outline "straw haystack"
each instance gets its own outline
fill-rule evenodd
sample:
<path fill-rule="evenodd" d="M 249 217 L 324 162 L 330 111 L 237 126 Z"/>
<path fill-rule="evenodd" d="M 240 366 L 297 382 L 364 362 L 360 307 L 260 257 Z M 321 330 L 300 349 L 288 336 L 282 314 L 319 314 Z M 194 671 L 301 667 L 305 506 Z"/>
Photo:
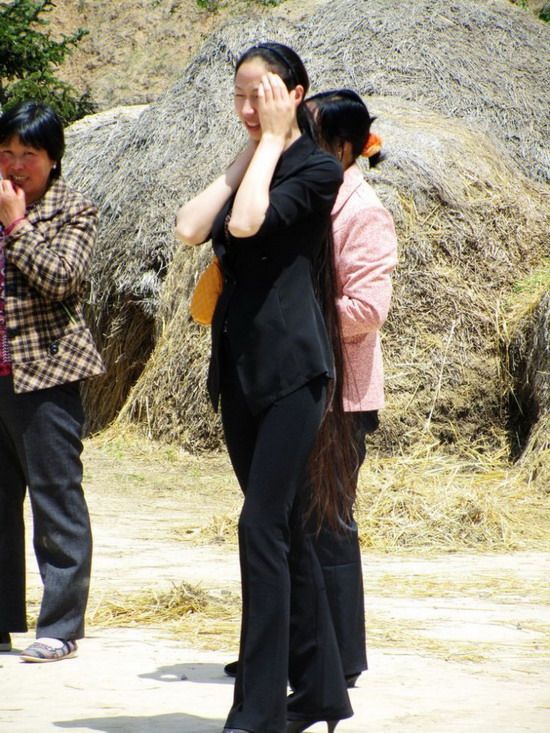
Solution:
<path fill-rule="evenodd" d="M 205 399 L 205 374 L 209 333 L 190 323 L 186 305 L 198 272 L 211 256 L 208 244 L 190 251 L 176 246 L 172 230 L 176 207 L 220 173 L 243 143 L 243 134 L 231 113 L 232 69 L 236 56 L 254 41 L 269 38 L 289 43 L 301 52 L 312 75 L 312 90 L 348 85 L 369 96 L 368 102 L 386 146 L 386 161 L 368 176 L 396 219 L 400 242 L 400 264 L 396 274 L 394 307 L 384 335 L 388 376 L 388 407 L 380 440 L 389 444 L 412 441 L 422 430 L 433 429 L 441 440 L 489 434 L 502 413 L 498 379 L 495 316 L 499 299 L 516 279 L 534 267 L 548 246 L 546 212 L 550 166 L 541 142 L 550 75 L 544 73 L 547 30 L 542 23 L 505 2 L 422 0 L 407 9 L 407 24 L 403 24 L 403 3 L 390 0 L 330 2 L 299 27 L 279 20 L 249 18 L 230 23 L 213 36 L 166 95 L 102 144 L 100 155 L 88 155 L 86 138 L 75 139 L 67 171 L 102 207 L 102 222 L 93 277 L 94 302 L 90 312 L 109 366 L 108 376 L 89 384 L 85 397 L 93 428 L 100 428 L 122 411 L 122 416 L 145 423 L 153 436 L 179 440 L 189 447 L 211 447 L 219 443 L 219 427 Z"/>
<path fill-rule="evenodd" d="M 548 113 L 548 101 L 550 97 L 550 26 L 504 0 L 416 0 L 407 4 L 401 0 L 337 0 L 322 7 L 300 30 L 296 37 L 297 48 L 306 48 L 313 77 L 323 85 L 327 79 L 338 84 L 343 80 L 365 95 L 395 96 L 424 105 L 441 114 L 466 121 L 472 128 L 488 134 L 527 176 L 550 183 L 550 119 Z"/>
<path fill-rule="evenodd" d="M 529 478 L 548 491 L 550 484 L 550 292 L 547 288 L 540 298 L 522 316 L 508 340 L 507 346 L 508 368 L 511 379 L 510 390 L 510 427 L 512 435 L 512 445 L 517 455 L 523 453 L 521 463 L 527 471 Z M 546 269 L 546 281 L 550 283 L 550 268 Z"/>
<path fill-rule="evenodd" d="M 64 161 L 64 174 L 71 178 L 77 177 L 81 187 L 86 190 L 94 189 L 100 174 L 108 175 L 110 168 L 109 152 L 115 148 L 119 142 L 127 136 L 128 131 L 147 107 L 146 105 L 126 105 L 93 114 L 79 120 L 68 127 L 65 134 L 67 151 L 67 157 Z"/>
<path fill-rule="evenodd" d="M 462 122 L 445 119 L 418 106 L 393 99 L 374 98 L 368 101 L 379 119 L 377 128 L 386 141 L 388 154 L 383 166 L 366 174 L 395 216 L 400 242 L 400 264 L 395 277 L 395 293 L 392 314 L 384 333 L 389 401 L 380 438 L 390 445 L 415 440 L 421 431 L 431 429 L 444 443 L 489 432 L 502 416 L 496 334 L 498 301 L 517 277 L 535 263 L 545 243 L 546 224 L 540 213 L 542 202 L 538 189 L 503 163 L 486 138 L 467 129 Z M 147 424 L 152 435 L 177 439 L 188 446 L 216 444 L 218 430 L 204 396 L 209 334 L 190 322 L 187 307 L 189 293 L 197 271 L 197 261 L 209 257 L 209 246 L 194 251 L 181 247 L 171 262 L 158 315 L 163 325 L 155 349 L 124 408 L 124 414 Z"/>
<path fill-rule="evenodd" d="M 147 106 L 141 105 L 121 107 L 91 115 L 73 124 L 66 132 L 67 152 L 63 164 L 64 176 L 97 202 L 101 210 L 96 257 L 92 266 L 91 288 L 88 300 L 87 316 L 108 367 L 108 374 L 85 387 L 87 395 L 91 388 L 93 396 L 87 410 L 88 428 L 93 430 L 108 423 L 123 403 L 129 387 L 139 376 L 152 346 L 153 318 L 148 318 L 148 327 L 144 328 L 143 304 L 133 308 L 139 283 L 134 282 L 131 287 L 125 282 L 121 285 L 119 278 L 124 266 L 122 260 L 112 267 L 111 251 L 119 249 L 113 241 L 113 223 L 120 216 L 123 206 L 111 200 L 111 183 L 116 166 L 112 152 L 123 146 L 134 124 Z M 134 241 L 124 238 L 125 245 L 134 251 Z"/>

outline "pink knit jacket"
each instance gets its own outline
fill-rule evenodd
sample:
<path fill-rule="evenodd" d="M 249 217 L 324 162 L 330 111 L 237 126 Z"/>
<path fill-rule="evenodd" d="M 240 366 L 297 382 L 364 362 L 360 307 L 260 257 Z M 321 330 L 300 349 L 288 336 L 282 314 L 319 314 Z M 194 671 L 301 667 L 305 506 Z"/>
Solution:
<path fill-rule="evenodd" d="M 337 303 L 344 339 L 344 410 L 349 411 L 375 410 L 384 407 L 384 380 L 382 354 L 379 331 L 387 317 L 392 293 L 391 274 L 397 260 L 397 241 L 392 216 L 382 205 L 374 191 L 366 182 L 359 167 L 354 164 L 345 171 L 344 179 L 332 212 L 337 280 Z"/>

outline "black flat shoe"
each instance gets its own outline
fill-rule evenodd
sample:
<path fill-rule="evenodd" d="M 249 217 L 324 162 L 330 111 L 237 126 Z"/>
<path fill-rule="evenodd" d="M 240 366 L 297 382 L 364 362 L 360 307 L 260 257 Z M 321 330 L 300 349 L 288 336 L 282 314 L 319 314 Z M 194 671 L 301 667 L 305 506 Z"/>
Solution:
<path fill-rule="evenodd" d="M 237 661 L 231 662 L 224 666 L 224 673 L 228 676 L 232 678 L 236 678 L 237 674 L 238 666 L 238 659 Z"/>
<path fill-rule="evenodd" d="M 329 721 L 311 720 L 294 720 L 292 721 L 287 721 L 287 733 L 302 733 L 310 727 L 316 723 L 321 722 L 327 722 L 327 729 L 328 733 L 333 733 L 336 727 L 340 721 L 338 720 Z"/>
<path fill-rule="evenodd" d="M 10 633 L 6 632 L 0 632 L 0 652 L 10 652 L 12 648 L 11 639 Z"/>
<path fill-rule="evenodd" d="M 354 688 L 357 681 L 360 676 L 361 673 L 357 673 L 355 674 L 346 675 L 345 677 L 346 683 L 348 689 Z"/>

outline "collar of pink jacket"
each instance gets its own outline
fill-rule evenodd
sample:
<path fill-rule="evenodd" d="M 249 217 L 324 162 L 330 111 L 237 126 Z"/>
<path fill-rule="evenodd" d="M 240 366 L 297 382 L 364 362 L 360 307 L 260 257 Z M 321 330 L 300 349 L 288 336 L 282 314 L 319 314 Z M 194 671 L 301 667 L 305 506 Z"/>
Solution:
<path fill-rule="evenodd" d="M 364 176 L 358 165 L 354 163 L 348 169 L 344 171 L 343 183 L 341 184 L 332 212 L 333 217 L 342 209 L 346 202 L 356 189 L 361 186 L 364 181 Z"/>

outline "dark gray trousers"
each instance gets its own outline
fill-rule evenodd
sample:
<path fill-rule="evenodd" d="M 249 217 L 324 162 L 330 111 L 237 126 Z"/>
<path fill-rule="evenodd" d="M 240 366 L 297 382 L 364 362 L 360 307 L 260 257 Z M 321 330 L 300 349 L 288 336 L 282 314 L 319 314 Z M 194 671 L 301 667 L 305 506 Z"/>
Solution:
<path fill-rule="evenodd" d="M 92 539 L 89 515 L 82 489 L 81 441 L 83 413 L 78 384 L 73 383 L 28 393 L 14 394 L 12 377 L 0 377 L 0 631 L 27 631 L 25 592 L 25 554 L 23 504 L 27 487 L 31 501 L 34 529 L 34 548 L 44 589 L 37 625 L 37 636 L 76 640 L 84 635 L 84 619 L 88 596 L 91 565 Z"/>

